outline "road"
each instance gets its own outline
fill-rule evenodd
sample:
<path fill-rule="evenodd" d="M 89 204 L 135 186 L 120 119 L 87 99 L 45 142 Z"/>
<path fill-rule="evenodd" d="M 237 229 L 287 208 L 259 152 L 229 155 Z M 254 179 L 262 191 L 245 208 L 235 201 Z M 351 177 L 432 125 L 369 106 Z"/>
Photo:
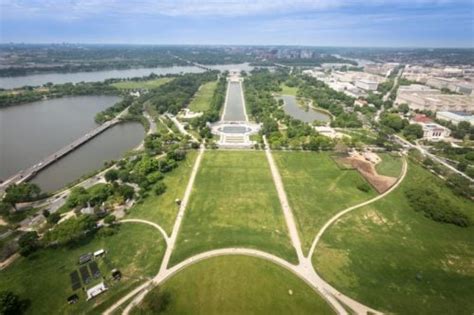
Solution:
<path fill-rule="evenodd" d="M 383 102 L 387 101 L 390 96 L 390 95 L 398 86 L 398 82 L 404 70 L 404 67 L 402 67 L 399 71 L 397 75 L 394 80 L 394 83 L 392 87 L 382 98 Z M 383 103 L 381 107 L 376 113 L 376 114 L 374 118 L 375 122 L 378 122 L 380 118 L 381 113 L 384 111 L 384 106 Z"/>
<path fill-rule="evenodd" d="M 465 174 L 435 155 L 431 153 L 427 150 L 417 143 L 416 145 L 411 143 L 408 141 L 397 135 L 393 135 L 393 138 L 394 136 L 396 142 L 403 146 L 407 146 L 411 148 L 414 148 L 420 151 L 423 155 L 428 157 L 434 161 L 441 164 L 452 171 L 462 176 L 472 182 L 474 182 L 474 179 Z"/>

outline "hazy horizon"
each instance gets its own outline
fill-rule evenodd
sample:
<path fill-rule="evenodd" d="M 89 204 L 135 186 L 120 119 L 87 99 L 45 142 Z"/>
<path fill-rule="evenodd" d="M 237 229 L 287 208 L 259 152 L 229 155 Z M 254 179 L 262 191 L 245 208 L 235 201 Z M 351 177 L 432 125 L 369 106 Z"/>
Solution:
<path fill-rule="evenodd" d="M 199 1 L 189 0 L 156 2 L 151 0 L 128 1 L 114 0 L 73 0 L 59 5 L 53 0 L 3 0 L 0 5 L 0 43 L 33 43 L 127 44 L 146 45 L 216 45 L 349 47 L 373 48 L 474 48 L 474 3 L 470 0 L 414 0 L 371 0 L 367 1 L 357 0 L 345 1 L 339 0 L 253 1 Z"/>

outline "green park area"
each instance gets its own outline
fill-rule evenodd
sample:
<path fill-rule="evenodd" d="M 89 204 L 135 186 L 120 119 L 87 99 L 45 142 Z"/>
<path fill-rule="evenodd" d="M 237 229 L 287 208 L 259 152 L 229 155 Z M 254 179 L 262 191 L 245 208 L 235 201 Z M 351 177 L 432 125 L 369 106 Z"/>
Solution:
<path fill-rule="evenodd" d="M 174 79 L 175 78 L 171 78 L 165 77 L 164 78 L 160 78 L 151 80 L 139 81 L 123 81 L 112 83 L 111 85 L 119 89 L 124 90 L 145 89 L 155 89 L 164 84 Z"/>
<path fill-rule="evenodd" d="M 189 109 L 194 112 L 204 112 L 208 110 L 209 110 L 212 98 L 217 85 L 217 81 L 211 81 L 213 82 L 209 82 L 202 85 L 189 105 Z"/>
<path fill-rule="evenodd" d="M 379 157 L 383 160 L 375 166 L 377 173 L 381 175 L 393 177 L 398 177 L 400 174 L 402 167 L 403 162 L 402 158 L 398 155 L 387 153 L 378 153 Z"/>
<path fill-rule="evenodd" d="M 329 153 L 299 152 L 274 152 L 273 155 L 277 163 L 290 204 L 296 219 L 304 254 L 308 251 L 314 238 L 324 223 L 338 212 L 348 207 L 352 206 L 376 196 L 376 192 L 370 186 L 367 192 L 357 189 L 361 185 L 366 186 L 365 181 L 356 170 L 341 170 L 332 159 Z"/>
<path fill-rule="evenodd" d="M 57 314 L 74 314 L 95 312 L 99 313 L 105 309 L 133 288 L 158 272 L 165 246 L 165 242 L 157 230 L 149 226 L 129 223 L 115 226 L 113 234 L 104 233 L 100 230 L 94 235 L 82 240 L 74 245 L 55 248 L 41 249 L 26 258 L 21 257 L 6 269 L 0 272 L 0 290 L 10 290 L 23 299 L 27 299 L 27 314 L 51 314 L 52 310 Z M 86 301 L 86 294 L 82 289 L 72 290 L 71 286 L 70 273 L 85 265 L 79 265 L 78 260 L 81 255 L 93 252 L 103 248 L 107 252 L 103 257 L 95 259 L 101 274 L 100 278 L 94 280 L 84 287 L 88 288 L 104 280 L 109 289 L 91 301 Z M 70 306 L 67 302 L 67 298 L 75 293 L 79 296 L 79 302 Z M 122 274 L 122 280 L 112 280 L 111 274 L 112 269 L 118 269 Z"/>
<path fill-rule="evenodd" d="M 430 198 L 439 198 L 437 202 L 431 203 L 430 207 L 449 204 L 447 211 L 455 210 L 461 212 L 474 221 L 473 202 L 456 195 L 438 178 L 419 166 L 410 163 L 408 174 L 400 186 L 393 192 L 381 200 L 347 214 L 335 223 L 323 236 L 313 257 L 314 266 L 323 278 L 342 292 L 363 303 L 386 313 L 409 314 L 470 314 L 474 309 L 474 226 L 465 227 L 434 221 L 413 209 L 406 195 L 415 190 L 427 188 L 434 193 Z M 419 194 L 423 199 L 428 196 Z"/>
<path fill-rule="evenodd" d="M 131 314 L 155 314 L 159 312 L 163 314 L 334 314 L 332 310 L 324 300 L 311 288 L 303 281 L 289 271 L 272 263 L 254 257 L 234 256 L 214 258 L 197 263 L 181 271 L 159 287 L 152 290 L 139 307 L 133 310 Z"/>
<path fill-rule="evenodd" d="M 204 155 L 185 214 L 175 250 L 171 258 L 171 264 L 175 264 L 195 254 L 213 249 L 232 247 L 245 247 L 263 250 L 281 257 L 295 263 L 296 256 L 288 235 L 282 211 L 266 158 L 264 152 L 244 151 L 208 151 Z"/>
<path fill-rule="evenodd" d="M 279 93 L 283 95 L 289 95 L 296 96 L 298 91 L 298 87 L 291 87 L 283 83 L 279 85 L 282 90 Z"/>
<path fill-rule="evenodd" d="M 170 235 L 178 210 L 176 199 L 181 199 L 183 196 L 197 155 L 197 151 L 189 151 L 184 161 L 180 162 L 179 166 L 173 170 L 164 177 L 163 181 L 166 186 L 165 192 L 160 195 L 156 195 L 154 192 L 150 192 L 148 196 L 129 210 L 129 214 L 126 218 L 133 218 L 147 220 L 157 223 Z"/>

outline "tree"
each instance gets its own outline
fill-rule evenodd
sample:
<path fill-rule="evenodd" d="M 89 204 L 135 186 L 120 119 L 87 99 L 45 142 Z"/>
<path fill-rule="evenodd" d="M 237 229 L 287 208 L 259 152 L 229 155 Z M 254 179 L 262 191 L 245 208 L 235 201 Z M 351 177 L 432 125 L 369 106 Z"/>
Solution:
<path fill-rule="evenodd" d="M 404 128 L 407 123 L 407 121 L 402 119 L 399 115 L 395 114 L 387 114 L 383 116 L 381 120 L 381 124 L 386 126 L 392 129 L 396 132 L 400 131 Z"/>
<path fill-rule="evenodd" d="M 1 291 L 0 294 L 0 314 L 3 315 L 18 315 L 23 313 L 24 304 L 17 295 L 10 291 Z"/>
<path fill-rule="evenodd" d="M 408 124 L 403 130 L 403 135 L 409 139 L 418 139 L 423 137 L 423 130 L 420 124 Z"/>
<path fill-rule="evenodd" d="M 409 108 L 408 104 L 404 103 L 400 104 L 398 107 L 398 111 L 405 114 L 409 112 L 410 109 Z"/>
<path fill-rule="evenodd" d="M 104 176 L 107 182 L 112 182 L 118 179 L 119 177 L 119 172 L 115 169 L 111 169 L 106 172 Z"/>
<path fill-rule="evenodd" d="M 58 223 L 61 218 L 60 214 L 57 212 L 50 214 L 49 218 L 48 216 L 47 218 L 47 222 L 53 224 L 54 224 Z"/>
<path fill-rule="evenodd" d="M 4 201 L 11 204 L 16 210 L 16 204 L 20 202 L 26 202 L 31 201 L 37 199 L 40 195 L 41 191 L 39 187 L 35 184 L 31 183 L 22 183 L 18 184 L 13 184 L 7 187 L 5 196 L 4 197 Z"/>
<path fill-rule="evenodd" d="M 116 217 L 113 215 L 107 215 L 109 216 L 105 217 L 104 222 L 105 223 L 110 225 L 114 223 L 116 221 Z"/>
<path fill-rule="evenodd" d="M 117 192 L 126 200 L 131 199 L 134 197 L 135 191 L 133 187 L 129 185 L 122 185 L 117 188 Z"/>
<path fill-rule="evenodd" d="M 77 218 L 72 218 L 67 220 L 61 224 L 57 225 L 54 229 L 48 231 L 44 236 L 43 241 L 47 244 L 52 244 L 65 245 L 73 243 L 85 237 L 88 233 L 92 231 L 96 228 L 96 224 L 94 218 L 89 215 L 84 215 Z"/>
<path fill-rule="evenodd" d="M 154 191 L 156 195 L 160 195 L 164 193 L 166 190 L 166 185 L 162 182 L 160 182 L 156 185 L 155 186 Z"/>
<path fill-rule="evenodd" d="M 18 241 L 18 244 L 20 248 L 20 254 L 25 257 L 36 251 L 40 246 L 39 245 L 38 239 L 39 239 L 37 232 L 33 231 L 29 232 L 27 232 L 22 235 L 21 236 Z"/>
<path fill-rule="evenodd" d="M 43 216 L 46 218 L 48 218 L 50 215 L 50 211 L 48 209 L 44 209 L 42 212 Z"/>

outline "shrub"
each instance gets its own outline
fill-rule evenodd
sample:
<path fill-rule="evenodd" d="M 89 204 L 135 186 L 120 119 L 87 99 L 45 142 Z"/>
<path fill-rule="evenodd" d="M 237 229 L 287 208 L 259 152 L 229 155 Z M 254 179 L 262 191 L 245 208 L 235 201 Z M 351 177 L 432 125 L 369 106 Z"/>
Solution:
<path fill-rule="evenodd" d="M 357 189 L 359 189 L 361 191 L 365 192 L 369 192 L 370 190 L 371 189 L 369 184 L 365 182 L 363 182 L 357 185 Z"/>
<path fill-rule="evenodd" d="M 155 186 L 154 191 L 156 195 L 160 195 L 164 193 L 166 190 L 166 185 L 162 182 L 160 182 L 156 185 Z"/>

